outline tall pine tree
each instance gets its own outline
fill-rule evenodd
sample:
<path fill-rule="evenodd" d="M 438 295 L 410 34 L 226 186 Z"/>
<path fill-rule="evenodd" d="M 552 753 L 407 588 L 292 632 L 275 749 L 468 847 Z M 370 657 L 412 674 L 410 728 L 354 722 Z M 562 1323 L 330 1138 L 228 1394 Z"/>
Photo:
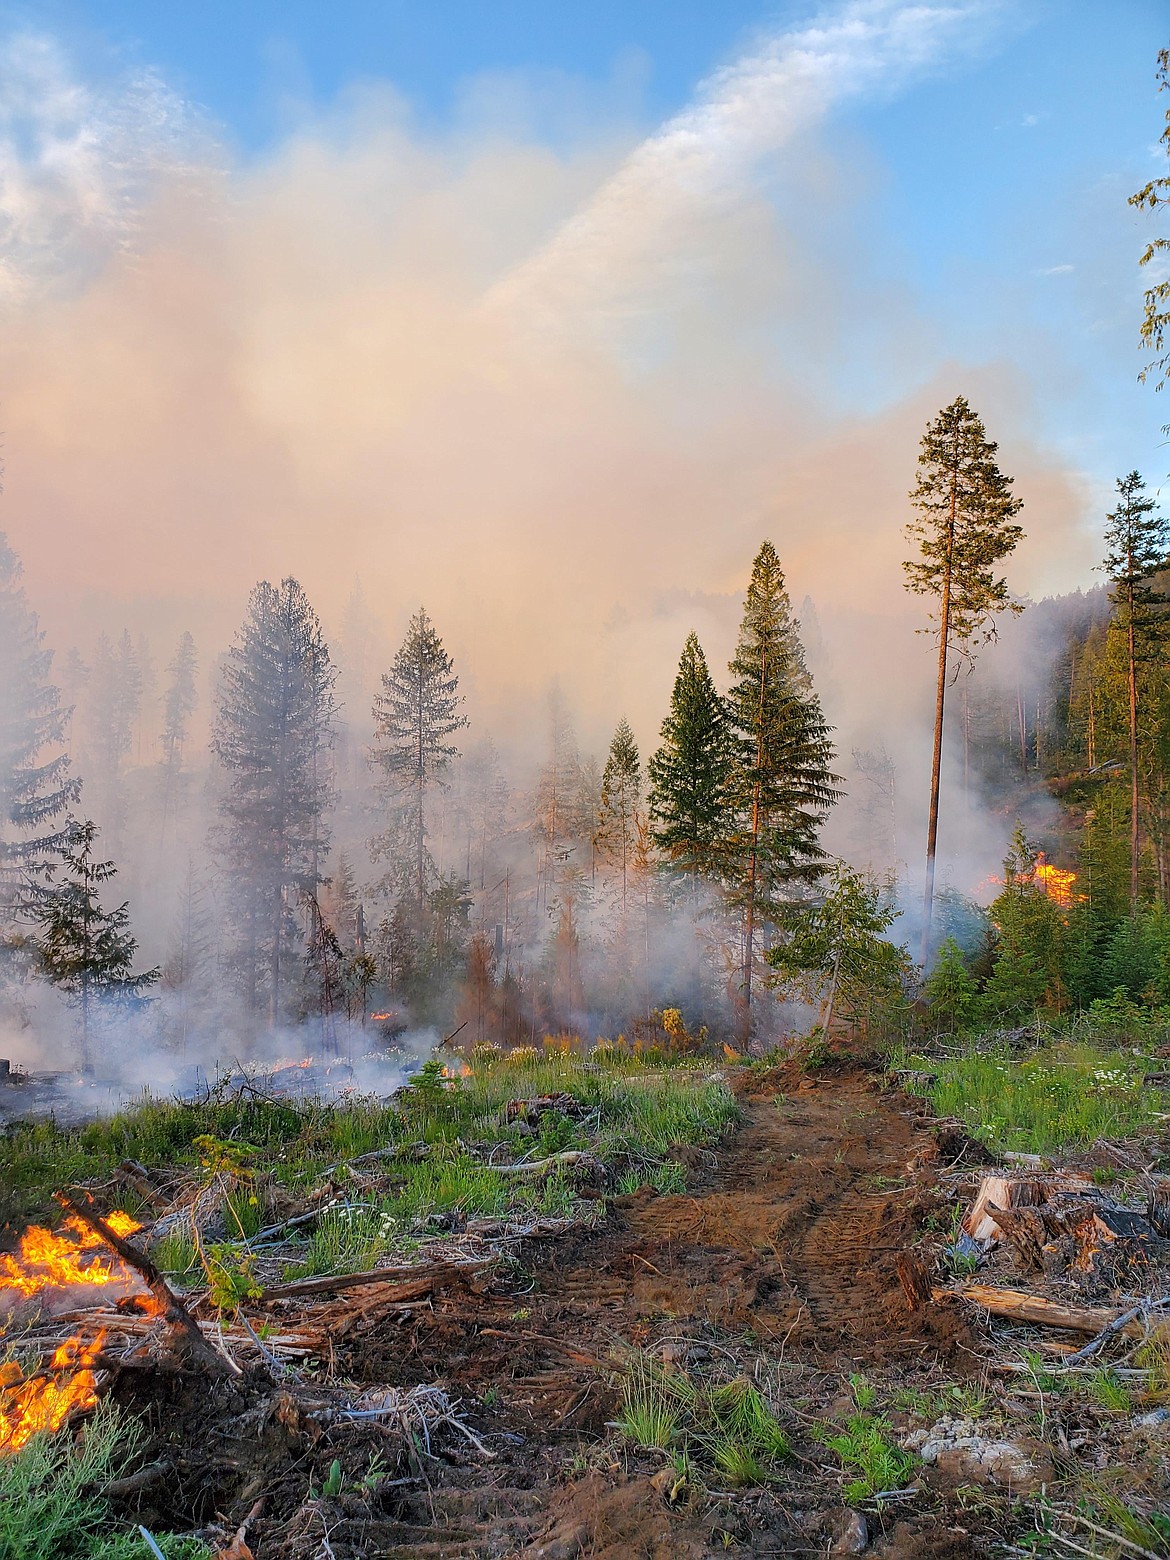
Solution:
<path fill-rule="evenodd" d="M 219 806 L 224 823 L 223 850 L 235 897 L 236 964 L 244 994 L 253 1012 L 266 992 L 271 1022 L 281 1019 L 297 984 L 296 908 L 321 882 L 320 864 L 329 842 L 323 816 L 330 796 L 328 754 L 336 705 L 333 692 L 336 675 L 319 621 L 298 581 L 287 577 L 278 587 L 263 581 L 252 591 L 246 618 L 222 672 L 212 749 L 228 772 L 229 786 Z"/>
<path fill-rule="evenodd" d="M 778 557 L 771 542 L 764 542 L 754 562 L 735 656 L 729 668 L 734 679 L 726 701 L 732 741 L 729 823 L 721 846 L 728 901 L 744 915 L 740 1029 L 743 1040 L 750 1033 L 754 966 L 761 922 L 774 924 L 782 914 L 783 895 L 796 885 L 814 882 L 824 873 L 827 858 L 818 838 L 825 816 L 839 795 L 830 734 L 808 672 Z"/>
<path fill-rule="evenodd" d="M 938 600 L 932 616 L 938 643 L 938 658 L 924 904 L 922 957 L 924 965 L 929 953 L 937 842 L 945 697 L 951 653 L 971 660 L 976 646 L 994 636 L 994 613 L 1011 606 L 1004 578 L 995 576 L 994 566 L 1013 551 L 1024 531 L 1012 521 L 1023 505 L 1011 492 L 1012 479 L 1003 474 L 996 463 L 997 445 L 987 440 L 983 423 L 961 396 L 939 413 L 922 438 L 918 479 L 910 497 L 918 516 L 906 526 L 907 537 L 918 545 L 919 557 L 903 563 L 908 591 Z"/>
<path fill-rule="evenodd" d="M 458 749 L 450 740 L 455 732 L 467 726 L 453 663 L 424 608 L 411 618 L 405 639 L 390 669 L 381 677 L 381 689 L 374 702 L 375 737 L 372 758 L 385 775 L 391 795 L 397 805 L 404 843 L 413 870 L 411 884 L 415 904 L 421 912 L 435 867 L 427 851 L 426 804 L 427 788 L 441 779 Z"/>
<path fill-rule="evenodd" d="M 638 749 L 628 721 L 623 717 L 615 731 L 603 773 L 597 832 L 598 844 L 603 854 L 620 868 L 623 912 L 627 903 L 629 870 L 637 845 L 637 818 L 641 797 L 641 771 Z"/>
<path fill-rule="evenodd" d="M 61 858 L 69 837 L 65 815 L 80 793 L 80 782 L 69 774 L 69 759 L 62 750 L 70 711 L 62 706 L 57 688 L 49 681 L 52 657 L 21 583 L 21 563 L 0 532 L 0 827 L 0 942 L 8 948 L 14 940 L 14 928 L 31 915 L 48 869 Z"/>
<path fill-rule="evenodd" d="M 669 711 L 661 729 L 661 745 L 648 762 L 650 820 L 652 845 L 666 857 L 671 870 L 687 877 L 693 898 L 699 880 L 717 878 L 720 865 L 720 845 L 725 832 L 731 753 L 726 707 L 716 688 L 698 637 L 693 633 L 688 636 L 680 660 Z"/>
<path fill-rule="evenodd" d="M 1110 599 L 1116 609 L 1115 626 L 1123 636 L 1128 710 L 1128 759 L 1130 783 L 1130 910 L 1135 913 L 1138 901 L 1140 832 L 1139 713 L 1139 665 L 1155 658 L 1168 626 L 1166 612 L 1170 599 L 1153 585 L 1152 576 L 1170 563 L 1170 520 L 1159 512 L 1153 500 L 1145 496 L 1145 482 L 1135 470 L 1117 481 L 1118 507 L 1108 515 L 1105 537 L 1107 550 L 1103 568 L 1113 584 Z"/>

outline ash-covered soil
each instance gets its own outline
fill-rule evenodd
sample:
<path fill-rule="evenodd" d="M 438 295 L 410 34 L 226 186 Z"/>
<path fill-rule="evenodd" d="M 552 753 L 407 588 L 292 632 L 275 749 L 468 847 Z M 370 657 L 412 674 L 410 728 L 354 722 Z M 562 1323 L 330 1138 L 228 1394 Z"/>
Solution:
<path fill-rule="evenodd" d="M 897 1265 L 940 1207 L 938 1137 L 924 1111 L 859 1070 L 806 1076 L 793 1072 L 739 1080 L 744 1122 L 717 1151 L 685 1150 L 692 1190 L 686 1195 L 639 1194 L 616 1201 L 600 1229 L 529 1249 L 517 1269 L 497 1276 L 479 1293 L 460 1285 L 436 1293 L 428 1307 L 387 1315 L 338 1303 L 329 1370 L 350 1392 L 433 1383 L 461 1402 L 461 1412 L 489 1455 L 457 1435 L 430 1446 L 372 1422 L 340 1425 L 305 1408 L 273 1372 L 226 1385 L 126 1371 L 112 1391 L 150 1419 L 157 1436 L 149 1454 L 167 1473 L 123 1500 L 140 1520 L 166 1530 L 215 1525 L 225 1541 L 252 1511 L 245 1538 L 256 1560 L 392 1556 L 460 1560 L 549 1560 L 824 1554 L 852 1541 L 836 1461 L 810 1434 L 821 1413 L 841 1412 L 841 1384 L 856 1372 L 895 1373 L 908 1382 L 963 1378 L 977 1369 L 978 1341 L 955 1302 L 916 1305 L 907 1299 Z M 746 1490 L 720 1489 L 717 1477 L 675 1491 L 661 1454 L 633 1451 L 608 1429 L 620 1405 L 619 1374 L 639 1352 L 696 1373 L 750 1376 L 777 1402 L 794 1439 L 795 1457 L 777 1482 Z M 927 1470 L 914 1497 L 869 1512 L 869 1553 L 891 1557 L 980 1555 L 1000 1518 L 964 1514 L 945 1478 Z"/>

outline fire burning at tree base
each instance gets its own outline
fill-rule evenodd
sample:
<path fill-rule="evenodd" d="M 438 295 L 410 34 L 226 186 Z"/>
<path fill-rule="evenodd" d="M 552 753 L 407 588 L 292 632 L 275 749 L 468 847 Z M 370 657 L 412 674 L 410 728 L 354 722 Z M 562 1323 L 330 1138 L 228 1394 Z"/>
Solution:
<path fill-rule="evenodd" d="M 162 1313 L 156 1298 L 142 1291 L 138 1276 L 119 1258 L 110 1254 L 101 1237 L 76 1216 L 70 1216 L 56 1232 L 35 1225 L 26 1231 L 17 1253 L 0 1256 L 0 1311 L 11 1317 L 30 1303 L 44 1302 L 63 1291 L 79 1288 L 89 1292 L 82 1304 L 97 1304 L 112 1285 L 132 1289 L 134 1307 L 148 1316 Z M 14 1360 L 0 1367 L 0 1456 L 17 1451 L 39 1432 L 58 1430 L 72 1413 L 95 1406 L 98 1394 L 94 1368 L 107 1335 L 104 1327 L 88 1338 L 79 1331 L 58 1345 L 46 1365 L 28 1374 Z M 130 1215 L 116 1210 L 105 1220 L 117 1236 L 127 1236 L 142 1227 Z"/>

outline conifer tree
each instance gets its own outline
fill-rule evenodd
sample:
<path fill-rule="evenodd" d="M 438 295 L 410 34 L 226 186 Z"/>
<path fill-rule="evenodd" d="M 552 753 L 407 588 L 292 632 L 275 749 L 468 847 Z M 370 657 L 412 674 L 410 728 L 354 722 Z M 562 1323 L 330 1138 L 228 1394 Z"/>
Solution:
<path fill-rule="evenodd" d="M 672 870 L 688 878 L 693 898 L 698 880 L 717 878 L 720 867 L 720 849 L 726 828 L 731 757 L 727 711 L 714 683 L 697 636 L 693 632 L 686 639 L 674 685 L 669 712 L 661 727 L 661 745 L 648 763 L 651 840 L 666 858 Z"/>
<path fill-rule="evenodd" d="M 323 819 L 330 792 L 327 758 L 336 706 L 333 691 L 336 676 L 318 619 L 298 581 L 288 577 L 277 586 L 261 581 L 251 594 L 246 618 L 222 672 L 212 750 L 228 772 L 229 786 L 219 808 L 224 821 L 222 851 L 235 895 L 237 964 L 245 996 L 254 1011 L 265 989 L 273 1023 L 283 1015 L 286 988 L 295 977 L 296 944 L 295 911 L 306 895 L 314 895 L 321 881 L 320 862 L 329 840 Z"/>
<path fill-rule="evenodd" d="M 1128 758 L 1130 778 L 1130 913 L 1137 909 L 1140 835 L 1139 781 L 1139 664 L 1154 658 L 1167 630 L 1166 609 L 1170 599 L 1152 585 L 1152 576 L 1167 565 L 1170 548 L 1170 520 L 1159 512 L 1154 501 L 1144 496 L 1145 482 L 1135 470 L 1117 481 L 1118 507 L 1107 516 L 1106 540 L 1107 552 L 1102 566 L 1113 584 L 1110 598 L 1117 611 L 1117 625 L 1124 636 L 1128 717 Z"/>
<path fill-rule="evenodd" d="M 381 690 L 374 703 L 375 737 L 372 758 L 385 775 L 388 786 L 399 808 L 405 843 L 413 868 L 412 893 L 419 911 L 426 901 L 428 878 L 435 870 L 427 852 L 426 795 L 429 786 L 442 778 L 457 749 L 450 738 L 469 723 L 459 711 L 462 702 L 452 661 L 423 607 L 410 620 L 406 637 L 391 667 L 383 676 Z"/>
<path fill-rule="evenodd" d="M 880 887 L 871 879 L 838 862 L 822 893 L 788 911 L 783 941 L 768 952 L 767 959 L 782 983 L 797 989 L 806 1000 L 820 1003 L 819 1021 L 825 1037 L 829 1038 L 835 1016 L 863 1026 L 882 1011 L 904 1003 L 904 991 L 911 968 L 906 950 L 885 936 L 901 912 L 883 903 Z"/>
<path fill-rule="evenodd" d="M 1141 337 L 1143 345 L 1155 355 L 1138 376 L 1144 382 L 1152 372 L 1157 376 L 1155 390 L 1162 390 L 1170 373 L 1170 354 L 1166 345 L 1167 330 L 1170 326 L 1170 277 L 1164 274 L 1145 291 Z M 1170 204 L 1170 177 L 1164 176 L 1149 181 L 1128 200 L 1132 206 L 1153 211 Z M 1150 241 L 1138 260 L 1143 268 L 1170 252 L 1170 236 L 1157 236 Z M 1170 91 L 1170 47 L 1159 50 L 1157 76 L 1160 91 Z M 1159 138 L 1170 157 L 1170 106 L 1165 110 L 1165 125 Z"/>
<path fill-rule="evenodd" d="M 124 764 L 133 747 L 135 724 L 140 710 L 143 686 L 142 671 L 137 648 L 127 629 L 114 644 L 106 633 L 100 633 L 95 650 L 86 703 L 86 745 L 96 813 L 102 820 L 108 839 L 118 840 L 125 820 L 126 802 L 123 785 Z"/>
<path fill-rule="evenodd" d="M 62 749 L 70 712 L 62 706 L 57 688 L 49 681 L 52 657 L 21 583 L 21 563 L 0 532 L 0 848 L 0 936 L 7 945 L 13 924 L 29 917 L 36 902 L 36 889 L 69 842 L 69 828 L 63 816 L 79 796 L 80 782 L 69 775 L 69 761 Z"/>
<path fill-rule="evenodd" d="M 760 922 L 775 922 L 780 915 L 782 894 L 796 885 L 814 883 L 824 872 L 827 858 L 818 838 L 825 816 L 839 795 L 829 732 L 806 666 L 783 575 L 774 547 L 766 540 L 754 561 L 736 653 L 729 667 L 734 680 L 726 701 L 732 742 L 728 824 L 720 849 L 729 902 L 743 913 L 741 1039 L 750 1033 L 753 973 Z"/>
<path fill-rule="evenodd" d="M 549 701 L 551 755 L 539 775 L 533 799 L 533 832 L 540 854 L 537 898 L 545 910 L 549 909 L 549 890 L 554 884 L 580 868 L 573 859 L 582 841 L 596 850 L 597 818 L 600 806 L 599 787 L 594 785 L 592 774 L 584 772 L 573 727 L 558 687 L 552 688 Z"/>
<path fill-rule="evenodd" d="M 921 442 L 918 480 L 909 497 L 918 515 L 906 527 L 908 539 L 918 544 L 919 557 L 903 563 L 908 591 L 938 600 L 932 615 L 938 646 L 938 659 L 924 901 L 923 964 L 929 952 L 937 841 L 945 697 L 951 653 L 971 661 L 976 647 L 994 636 L 994 613 L 1011 606 L 1004 578 L 996 578 L 993 567 L 1013 551 L 1024 532 L 1013 520 L 1023 504 L 1011 494 L 1011 483 L 995 462 L 998 446 L 987 440 L 983 424 L 963 397 L 958 397 L 931 422 Z"/>
<path fill-rule="evenodd" d="M 157 968 L 135 975 L 131 972 L 138 941 L 128 932 L 129 916 L 127 902 L 108 912 L 102 905 L 98 891 L 117 874 L 113 861 L 98 861 L 94 848 L 99 831 L 93 821 L 71 822 L 59 865 L 51 870 L 49 884 L 38 897 L 35 914 L 39 929 L 38 944 L 42 967 L 47 979 L 67 992 L 81 1014 L 81 1070 L 88 1075 L 92 1070 L 90 1039 L 93 1002 L 102 998 L 134 996 L 158 980 Z"/>
<path fill-rule="evenodd" d="M 931 1020 L 938 1029 L 953 1033 L 966 1028 L 976 1014 L 978 1006 L 978 989 L 968 970 L 958 943 L 953 937 L 948 937 L 940 944 L 935 964 L 923 987 L 923 993 Z"/>
<path fill-rule="evenodd" d="M 613 736 L 603 774 L 597 834 L 599 847 L 605 856 L 620 867 L 623 912 L 627 903 L 629 870 L 637 842 L 637 818 L 641 797 L 641 773 L 639 753 L 631 728 L 623 715 Z"/>
<path fill-rule="evenodd" d="M 1068 914 L 1039 884 L 1036 874 L 1039 852 L 1026 836 L 1023 825 L 1017 822 L 1003 866 L 1003 887 L 988 909 L 997 933 L 996 958 L 983 996 L 989 1012 L 1000 1018 L 1030 1012 L 1042 1002 L 1056 1012 L 1068 1005 L 1064 984 L 1064 965 L 1069 936 Z"/>

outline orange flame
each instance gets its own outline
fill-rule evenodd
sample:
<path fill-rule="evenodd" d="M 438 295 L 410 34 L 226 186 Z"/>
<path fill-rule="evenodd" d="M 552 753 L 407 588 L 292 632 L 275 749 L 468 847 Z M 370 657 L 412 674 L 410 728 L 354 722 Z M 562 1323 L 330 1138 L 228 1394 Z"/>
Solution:
<path fill-rule="evenodd" d="M 472 1075 L 472 1068 L 466 1063 L 461 1060 L 458 1064 L 458 1071 L 454 1070 L 450 1064 L 444 1064 L 442 1070 L 443 1076 L 448 1079 L 453 1080 L 464 1077 L 468 1077 Z"/>
<path fill-rule="evenodd" d="M 26 1378 L 15 1361 L 0 1367 L 0 1455 L 16 1451 L 37 1433 L 59 1430 L 70 1414 L 93 1406 L 98 1401 L 93 1366 L 107 1335 L 104 1329 L 88 1341 L 76 1334 L 57 1347 L 47 1368 Z M 100 1235 L 74 1215 L 56 1233 L 35 1225 L 24 1233 L 17 1254 L 0 1254 L 0 1300 L 7 1294 L 23 1301 L 55 1288 L 78 1285 L 99 1289 L 118 1282 L 138 1283 L 138 1275 L 105 1247 Z M 125 1237 L 142 1227 L 129 1214 L 115 1210 L 104 1217 L 114 1234 Z M 141 1295 L 133 1297 L 139 1309 L 155 1315 L 161 1308 L 153 1296 Z"/>
<path fill-rule="evenodd" d="M 102 1238 L 74 1215 L 65 1221 L 60 1232 L 55 1233 L 38 1226 L 31 1226 L 22 1237 L 18 1255 L 0 1254 L 0 1295 L 6 1290 L 14 1290 L 23 1298 L 29 1298 L 48 1288 L 77 1284 L 101 1286 L 123 1280 L 129 1276 L 129 1270 L 119 1262 L 115 1266 L 110 1257 L 96 1254 L 105 1250 Z M 121 1210 L 106 1215 L 105 1221 L 118 1236 L 128 1236 L 142 1226 Z"/>
<path fill-rule="evenodd" d="M 1063 908 L 1068 908 L 1084 897 L 1074 890 L 1078 875 L 1070 870 L 1060 869 L 1048 863 L 1043 853 L 1038 853 L 1034 871 L 1035 880 L 1053 902 Z"/>
<path fill-rule="evenodd" d="M 92 1368 L 107 1335 L 102 1330 L 89 1342 L 73 1336 L 56 1349 L 47 1372 L 25 1379 L 16 1364 L 0 1367 L 0 1455 L 16 1452 L 37 1433 L 58 1431 L 70 1414 L 94 1406 L 97 1402 L 96 1379 Z"/>

